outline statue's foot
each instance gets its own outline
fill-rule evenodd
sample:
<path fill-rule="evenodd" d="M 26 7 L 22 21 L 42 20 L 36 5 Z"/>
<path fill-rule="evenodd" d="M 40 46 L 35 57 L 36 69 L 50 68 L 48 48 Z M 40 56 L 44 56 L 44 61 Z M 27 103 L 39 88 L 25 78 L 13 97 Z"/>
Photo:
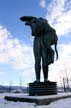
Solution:
<path fill-rule="evenodd" d="M 51 82 L 48 80 L 44 80 L 44 82 Z"/>
<path fill-rule="evenodd" d="M 34 83 L 39 83 L 41 81 L 39 80 L 35 80 Z"/>

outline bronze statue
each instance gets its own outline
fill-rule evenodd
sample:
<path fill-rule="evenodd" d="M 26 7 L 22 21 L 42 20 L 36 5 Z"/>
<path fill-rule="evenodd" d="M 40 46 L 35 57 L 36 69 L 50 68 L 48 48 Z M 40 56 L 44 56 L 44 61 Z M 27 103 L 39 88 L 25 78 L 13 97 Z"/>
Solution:
<path fill-rule="evenodd" d="M 25 22 L 25 25 L 27 25 L 31 27 L 32 32 L 32 36 L 34 36 L 34 40 L 33 49 L 35 61 L 35 67 L 36 81 L 34 82 L 40 82 L 40 78 L 41 64 L 41 59 L 42 61 L 42 66 L 44 78 L 44 82 L 48 81 L 48 66 L 52 63 L 54 63 L 54 51 L 51 46 L 51 45 L 55 45 L 55 50 L 57 57 L 56 59 L 58 59 L 57 44 L 58 39 L 55 29 L 54 29 L 49 25 L 47 20 L 43 18 L 39 17 L 41 18 L 37 18 L 32 16 L 24 16 L 20 18 L 20 20 Z"/>

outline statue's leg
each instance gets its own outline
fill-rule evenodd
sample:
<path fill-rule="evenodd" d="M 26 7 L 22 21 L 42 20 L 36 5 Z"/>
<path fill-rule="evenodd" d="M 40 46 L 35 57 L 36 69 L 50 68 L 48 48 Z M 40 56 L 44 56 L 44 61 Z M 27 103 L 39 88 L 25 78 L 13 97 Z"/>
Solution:
<path fill-rule="evenodd" d="M 42 42 L 42 66 L 44 78 L 44 82 L 47 81 L 48 81 L 48 56 L 47 51 Z"/>
<path fill-rule="evenodd" d="M 36 78 L 36 82 L 40 82 L 40 74 L 41 66 L 37 64 L 37 60 L 35 60 L 35 72 Z"/>
<path fill-rule="evenodd" d="M 38 37 L 34 39 L 34 44 L 33 48 L 35 61 L 35 72 L 36 78 L 36 82 L 40 82 L 40 77 L 41 65 L 41 52 L 40 43 L 40 39 Z"/>
<path fill-rule="evenodd" d="M 48 81 L 48 64 L 47 66 L 43 66 L 43 72 L 44 78 L 44 82 Z"/>

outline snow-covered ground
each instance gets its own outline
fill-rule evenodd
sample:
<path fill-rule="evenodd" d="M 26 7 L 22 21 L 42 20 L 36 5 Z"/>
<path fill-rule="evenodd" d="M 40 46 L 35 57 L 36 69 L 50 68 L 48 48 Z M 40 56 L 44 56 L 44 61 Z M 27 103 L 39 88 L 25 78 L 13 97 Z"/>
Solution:
<path fill-rule="evenodd" d="M 0 108 L 36 108 L 34 107 L 39 108 L 71 108 L 71 98 L 63 99 L 53 102 L 52 103 L 48 105 L 44 105 L 38 106 L 34 103 L 21 102 L 17 102 L 7 101 L 4 99 L 4 96 L 8 95 L 12 95 L 12 94 L 7 94 L 5 93 L 3 94 L 4 93 L 0 94 Z M 13 94 L 13 96 L 14 95 L 16 94 Z M 19 95 L 20 95 L 20 94 L 19 93 Z M 21 93 L 21 95 L 22 95 L 22 94 Z"/>

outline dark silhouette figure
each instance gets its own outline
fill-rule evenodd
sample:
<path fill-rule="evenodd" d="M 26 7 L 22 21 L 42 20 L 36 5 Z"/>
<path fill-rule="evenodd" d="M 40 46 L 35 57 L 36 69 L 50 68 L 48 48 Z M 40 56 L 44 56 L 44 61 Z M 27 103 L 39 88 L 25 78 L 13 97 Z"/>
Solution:
<path fill-rule="evenodd" d="M 56 33 L 55 29 L 54 29 L 49 25 L 47 20 L 40 17 L 41 18 L 38 18 L 30 16 L 26 16 L 19 18 L 23 21 L 25 21 L 25 25 L 27 25 L 31 27 L 32 32 L 32 36 L 34 36 L 34 40 L 33 49 L 35 61 L 35 70 L 36 78 L 36 82 L 40 82 L 40 78 L 41 64 L 41 59 L 42 61 L 42 66 L 44 78 L 44 82 L 48 81 L 48 66 L 53 63 L 54 63 L 54 51 L 51 46 L 51 45 L 55 45 L 55 49 L 56 55 L 57 56 L 56 60 L 58 59 L 57 44 L 58 39 Z"/>

